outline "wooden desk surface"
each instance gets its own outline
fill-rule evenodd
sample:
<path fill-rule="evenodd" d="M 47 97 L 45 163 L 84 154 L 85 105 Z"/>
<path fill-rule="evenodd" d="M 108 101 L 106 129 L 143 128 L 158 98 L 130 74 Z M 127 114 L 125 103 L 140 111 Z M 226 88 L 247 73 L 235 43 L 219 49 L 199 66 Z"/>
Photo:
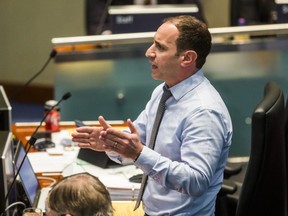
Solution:
<path fill-rule="evenodd" d="M 136 211 L 133 211 L 136 201 L 112 201 L 112 205 L 114 209 L 114 216 L 143 216 L 144 214 L 143 208 L 141 203 L 139 207 Z"/>

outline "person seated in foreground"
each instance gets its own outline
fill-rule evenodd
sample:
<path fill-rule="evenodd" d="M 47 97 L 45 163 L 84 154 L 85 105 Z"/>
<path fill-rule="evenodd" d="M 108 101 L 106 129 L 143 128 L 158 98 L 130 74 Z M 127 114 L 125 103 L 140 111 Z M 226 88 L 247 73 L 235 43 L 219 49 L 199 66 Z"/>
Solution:
<path fill-rule="evenodd" d="M 113 210 L 112 203 L 110 195 L 108 191 L 102 182 L 96 177 L 88 173 L 81 173 L 65 177 L 52 188 L 48 195 L 46 202 L 46 216 L 85 216 L 113 216 Z"/>

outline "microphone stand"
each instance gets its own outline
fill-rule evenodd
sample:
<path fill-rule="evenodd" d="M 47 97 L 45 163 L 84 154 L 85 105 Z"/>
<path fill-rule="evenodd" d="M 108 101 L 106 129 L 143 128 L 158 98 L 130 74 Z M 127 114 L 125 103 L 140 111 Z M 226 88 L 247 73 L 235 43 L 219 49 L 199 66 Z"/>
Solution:
<path fill-rule="evenodd" d="M 37 137 L 35 136 L 39 129 L 42 125 L 46 118 L 54 108 L 60 104 L 63 100 L 67 100 L 70 96 L 71 98 L 71 94 L 72 93 L 68 92 L 67 93 L 63 95 L 61 99 L 53 106 L 48 110 L 37 127 L 34 131 L 30 138 L 26 143 L 24 149 L 25 147 L 25 154 L 17 171 L 10 186 L 6 196 L 5 198 L 5 202 L 7 201 L 14 185 L 21 169 L 24 162 L 31 147 L 32 146 L 34 145 L 37 140 Z M 29 146 L 27 145 L 30 144 Z"/>
<path fill-rule="evenodd" d="M 48 59 L 39 71 L 32 77 L 21 87 L 15 92 L 14 93 L 10 98 L 11 99 L 17 98 L 15 97 L 18 96 L 21 91 L 22 93 L 23 89 L 24 89 L 35 79 L 41 74 L 48 65 L 52 58 L 53 58 L 57 55 L 57 51 L 53 49 L 50 54 Z"/>

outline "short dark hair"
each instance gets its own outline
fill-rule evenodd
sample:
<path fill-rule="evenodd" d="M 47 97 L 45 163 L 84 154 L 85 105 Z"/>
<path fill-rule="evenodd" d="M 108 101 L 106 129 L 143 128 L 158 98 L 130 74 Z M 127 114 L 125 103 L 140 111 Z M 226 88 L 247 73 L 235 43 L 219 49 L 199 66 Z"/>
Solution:
<path fill-rule="evenodd" d="M 174 24 L 177 28 L 179 32 L 179 36 L 176 41 L 177 53 L 188 50 L 194 50 L 198 56 L 196 60 L 196 66 L 199 70 L 206 63 L 206 58 L 210 52 L 211 48 L 211 42 L 212 38 L 207 26 L 207 25 L 196 18 L 192 16 L 186 15 L 181 15 L 183 16 L 170 17 L 163 20 L 163 23 L 170 22 Z"/>

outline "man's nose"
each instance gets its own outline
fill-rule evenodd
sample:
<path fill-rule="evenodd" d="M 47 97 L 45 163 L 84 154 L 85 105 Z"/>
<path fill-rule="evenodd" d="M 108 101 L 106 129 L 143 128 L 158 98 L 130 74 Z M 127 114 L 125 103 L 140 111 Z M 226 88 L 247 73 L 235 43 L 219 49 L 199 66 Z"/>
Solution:
<path fill-rule="evenodd" d="M 145 56 L 150 59 L 154 57 L 155 57 L 155 55 L 152 49 L 152 44 L 146 51 Z"/>

